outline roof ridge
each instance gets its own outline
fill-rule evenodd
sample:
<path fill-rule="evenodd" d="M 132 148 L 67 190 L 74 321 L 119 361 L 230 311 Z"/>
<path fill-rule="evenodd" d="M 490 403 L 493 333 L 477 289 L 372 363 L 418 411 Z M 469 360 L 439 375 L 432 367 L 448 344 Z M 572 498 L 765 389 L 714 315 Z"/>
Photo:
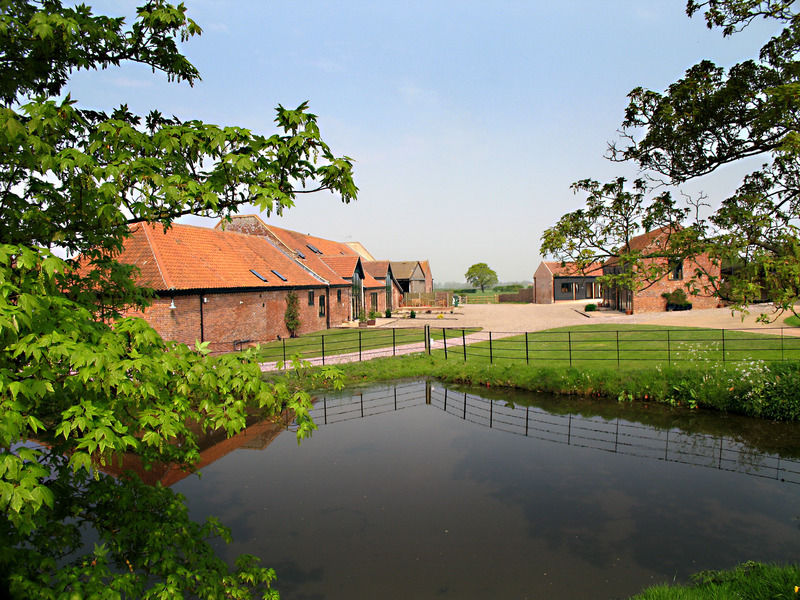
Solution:
<path fill-rule="evenodd" d="M 163 261 L 160 251 L 155 243 L 148 230 L 151 225 L 150 223 L 145 223 L 141 226 L 149 247 L 153 255 L 156 266 L 164 284 L 165 289 L 169 290 L 175 288 L 171 279 L 164 270 L 162 270 L 161 264 Z"/>

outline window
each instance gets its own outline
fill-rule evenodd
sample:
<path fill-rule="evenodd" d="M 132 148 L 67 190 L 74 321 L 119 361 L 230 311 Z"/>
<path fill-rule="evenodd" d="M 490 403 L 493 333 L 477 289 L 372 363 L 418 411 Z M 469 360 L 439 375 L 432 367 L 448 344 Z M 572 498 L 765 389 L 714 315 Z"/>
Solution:
<path fill-rule="evenodd" d="M 319 315 L 320 317 L 324 317 L 326 312 L 325 305 L 325 297 L 326 296 L 323 295 L 319 296 Z"/>
<path fill-rule="evenodd" d="M 669 270 L 668 275 L 669 280 L 683 280 L 683 261 L 679 259 L 670 259 L 668 267 Z"/>
<path fill-rule="evenodd" d="M 268 281 L 265 277 L 255 270 L 254 269 L 250 269 L 250 272 L 253 274 L 258 278 L 264 282 L 268 282 Z"/>
<path fill-rule="evenodd" d="M 273 269 L 271 272 L 281 279 L 281 280 L 285 282 L 288 281 L 287 278 L 277 271 Z"/>
<path fill-rule="evenodd" d="M 371 310 L 376 311 L 377 311 L 378 307 L 378 293 L 372 293 L 370 294 L 371 306 Z"/>
<path fill-rule="evenodd" d="M 572 283 L 567 282 L 569 283 L 562 283 L 561 286 L 561 293 L 571 293 L 572 291 Z"/>
<path fill-rule="evenodd" d="M 337 302 L 340 303 L 342 302 L 342 291 L 343 290 L 339 289 L 337 291 Z"/>
<path fill-rule="evenodd" d="M 313 290 L 308 292 L 308 305 L 313 307 L 315 303 L 314 292 Z"/>

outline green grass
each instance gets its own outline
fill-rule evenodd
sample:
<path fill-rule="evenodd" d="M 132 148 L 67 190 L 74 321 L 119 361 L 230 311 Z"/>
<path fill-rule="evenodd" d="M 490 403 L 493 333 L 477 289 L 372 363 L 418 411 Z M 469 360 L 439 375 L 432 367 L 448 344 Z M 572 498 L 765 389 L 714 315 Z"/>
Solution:
<path fill-rule="evenodd" d="M 266 362 L 287 360 L 299 352 L 305 358 L 314 358 L 322 355 L 323 349 L 326 356 L 342 354 L 373 351 L 378 349 L 424 342 L 424 328 L 412 329 L 357 328 L 337 329 L 316 332 L 298 337 L 265 343 L 261 345 L 260 360 Z M 434 340 L 442 339 L 442 329 L 436 330 L 432 328 L 431 335 Z M 467 335 L 479 329 L 467 329 Z"/>
<path fill-rule="evenodd" d="M 595 324 L 561 328 L 496 339 L 469 345 L 466 359 L 492 363 L 523 362 L 530 364 L 552 363 L 592 365 L 598 367 L 651 367 L 678 363 L 763 361 L 800 360 L 800 337 L 778 335 L 755 332 L 694 328 L 661 327 L 652 325 Z M 463 349 L 453 348 L 450 352 L 463 357 Z"/>
<path fill-rule="evenodd" d="M 788 317 L 782 322 L 788 327 L 800 327 L 800 318 L 794 315 Z"/>
<path fill-rule="evenodd" d="M 781 566 L 756 563 L 750 562 L 727 571 L 709 571 L 699 573 L 693 577 L 694 583 L 687 585 L 662 585 L 654 586 L 631 598 L 631 600 L 726 600 L 730 599 L 755 600 L 796 600 L 800 595 L 795 590 L 800 583 L 800 568 L 796 565 Z"/>

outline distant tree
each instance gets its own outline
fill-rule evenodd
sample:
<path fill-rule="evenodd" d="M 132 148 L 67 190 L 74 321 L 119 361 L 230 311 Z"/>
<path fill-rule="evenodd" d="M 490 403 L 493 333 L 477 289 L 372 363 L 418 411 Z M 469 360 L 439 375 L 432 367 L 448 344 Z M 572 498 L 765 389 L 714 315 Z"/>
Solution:
<path fill-rule="evenodd" d="M 482 293 L 487 285 L 490 287 L 494 285 L 498 282 L 498 278 L 496 272 L 489 267 L 486 263 L 478 263 L 471 266 L 465 274 L 467 282 L 472 285 L 480 287 Z"/>
<path fill-rule="evenodd" d="M 301 323 L 300 320 L 298 297 L 294 290 L 290 290 L 287 294 L 286 299 L 286 308 L 284 317 L 284 321 L 291 337 L 296 337 L 296 332 L 299 328 Z"/>

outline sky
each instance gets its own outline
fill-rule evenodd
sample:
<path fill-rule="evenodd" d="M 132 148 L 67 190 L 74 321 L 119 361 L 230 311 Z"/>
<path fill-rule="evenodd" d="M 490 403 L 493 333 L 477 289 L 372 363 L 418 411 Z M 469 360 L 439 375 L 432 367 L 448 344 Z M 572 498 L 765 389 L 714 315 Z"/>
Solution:
<path fill-rule="evenodd" d="M 336 154 L 354 158 L 358 200 L 347 205 L 328 192 L 298 197 L 296 207 L 266 221 L 281 227 L 343 242 L 361 242 L 376 259 L 429 260 L 435 282 L 462 282 L 469 266 L 483 261 L 496 271 L 501 282 L 529 281 L 540 261 L 539 236 L 564 214 L 582 207 L 585 198 L 570 191 L 571 183 L 588 177 L 604 182 L 619 176 L 636 178 L 635 166 L 609 162 L 604 156 L 623 119 L 628 93 L 638 85 L 661 92 L 699 60 L 709 59 L 724 67 L 754 56 L 775 29 L 772 23 L 758 22 L 740 34 L 725 39 L 718 30 L 708 30 L 702 17 L 687 18 L 683 0 L 493 0 L 357 1 L 187 0 L 188 13 L 204 31 L 180 47 L 203 77 L 195 86 L 167 82 L 165 77 L 137 64 L 100 72 L 78 72 L 68 87 L 81 106 L 109 110 L 124 103 L 141 115 L 155 109 L 185 119 L 199 119 L 223 126 L 238 125 L 266 135 L 274 132 L 275 106 L 296 107 L 306 100 L 318 118 L 322 136 Z M 686 187 L 690 193 L 704 192 L 714 205 L 734 191 L 745 170 L 736 164 Z M 132 18 L 139 0 L 88 1 L 97 13 Z M 212 226 L 214 221 L 188 216 L 182 222 Z"/>

